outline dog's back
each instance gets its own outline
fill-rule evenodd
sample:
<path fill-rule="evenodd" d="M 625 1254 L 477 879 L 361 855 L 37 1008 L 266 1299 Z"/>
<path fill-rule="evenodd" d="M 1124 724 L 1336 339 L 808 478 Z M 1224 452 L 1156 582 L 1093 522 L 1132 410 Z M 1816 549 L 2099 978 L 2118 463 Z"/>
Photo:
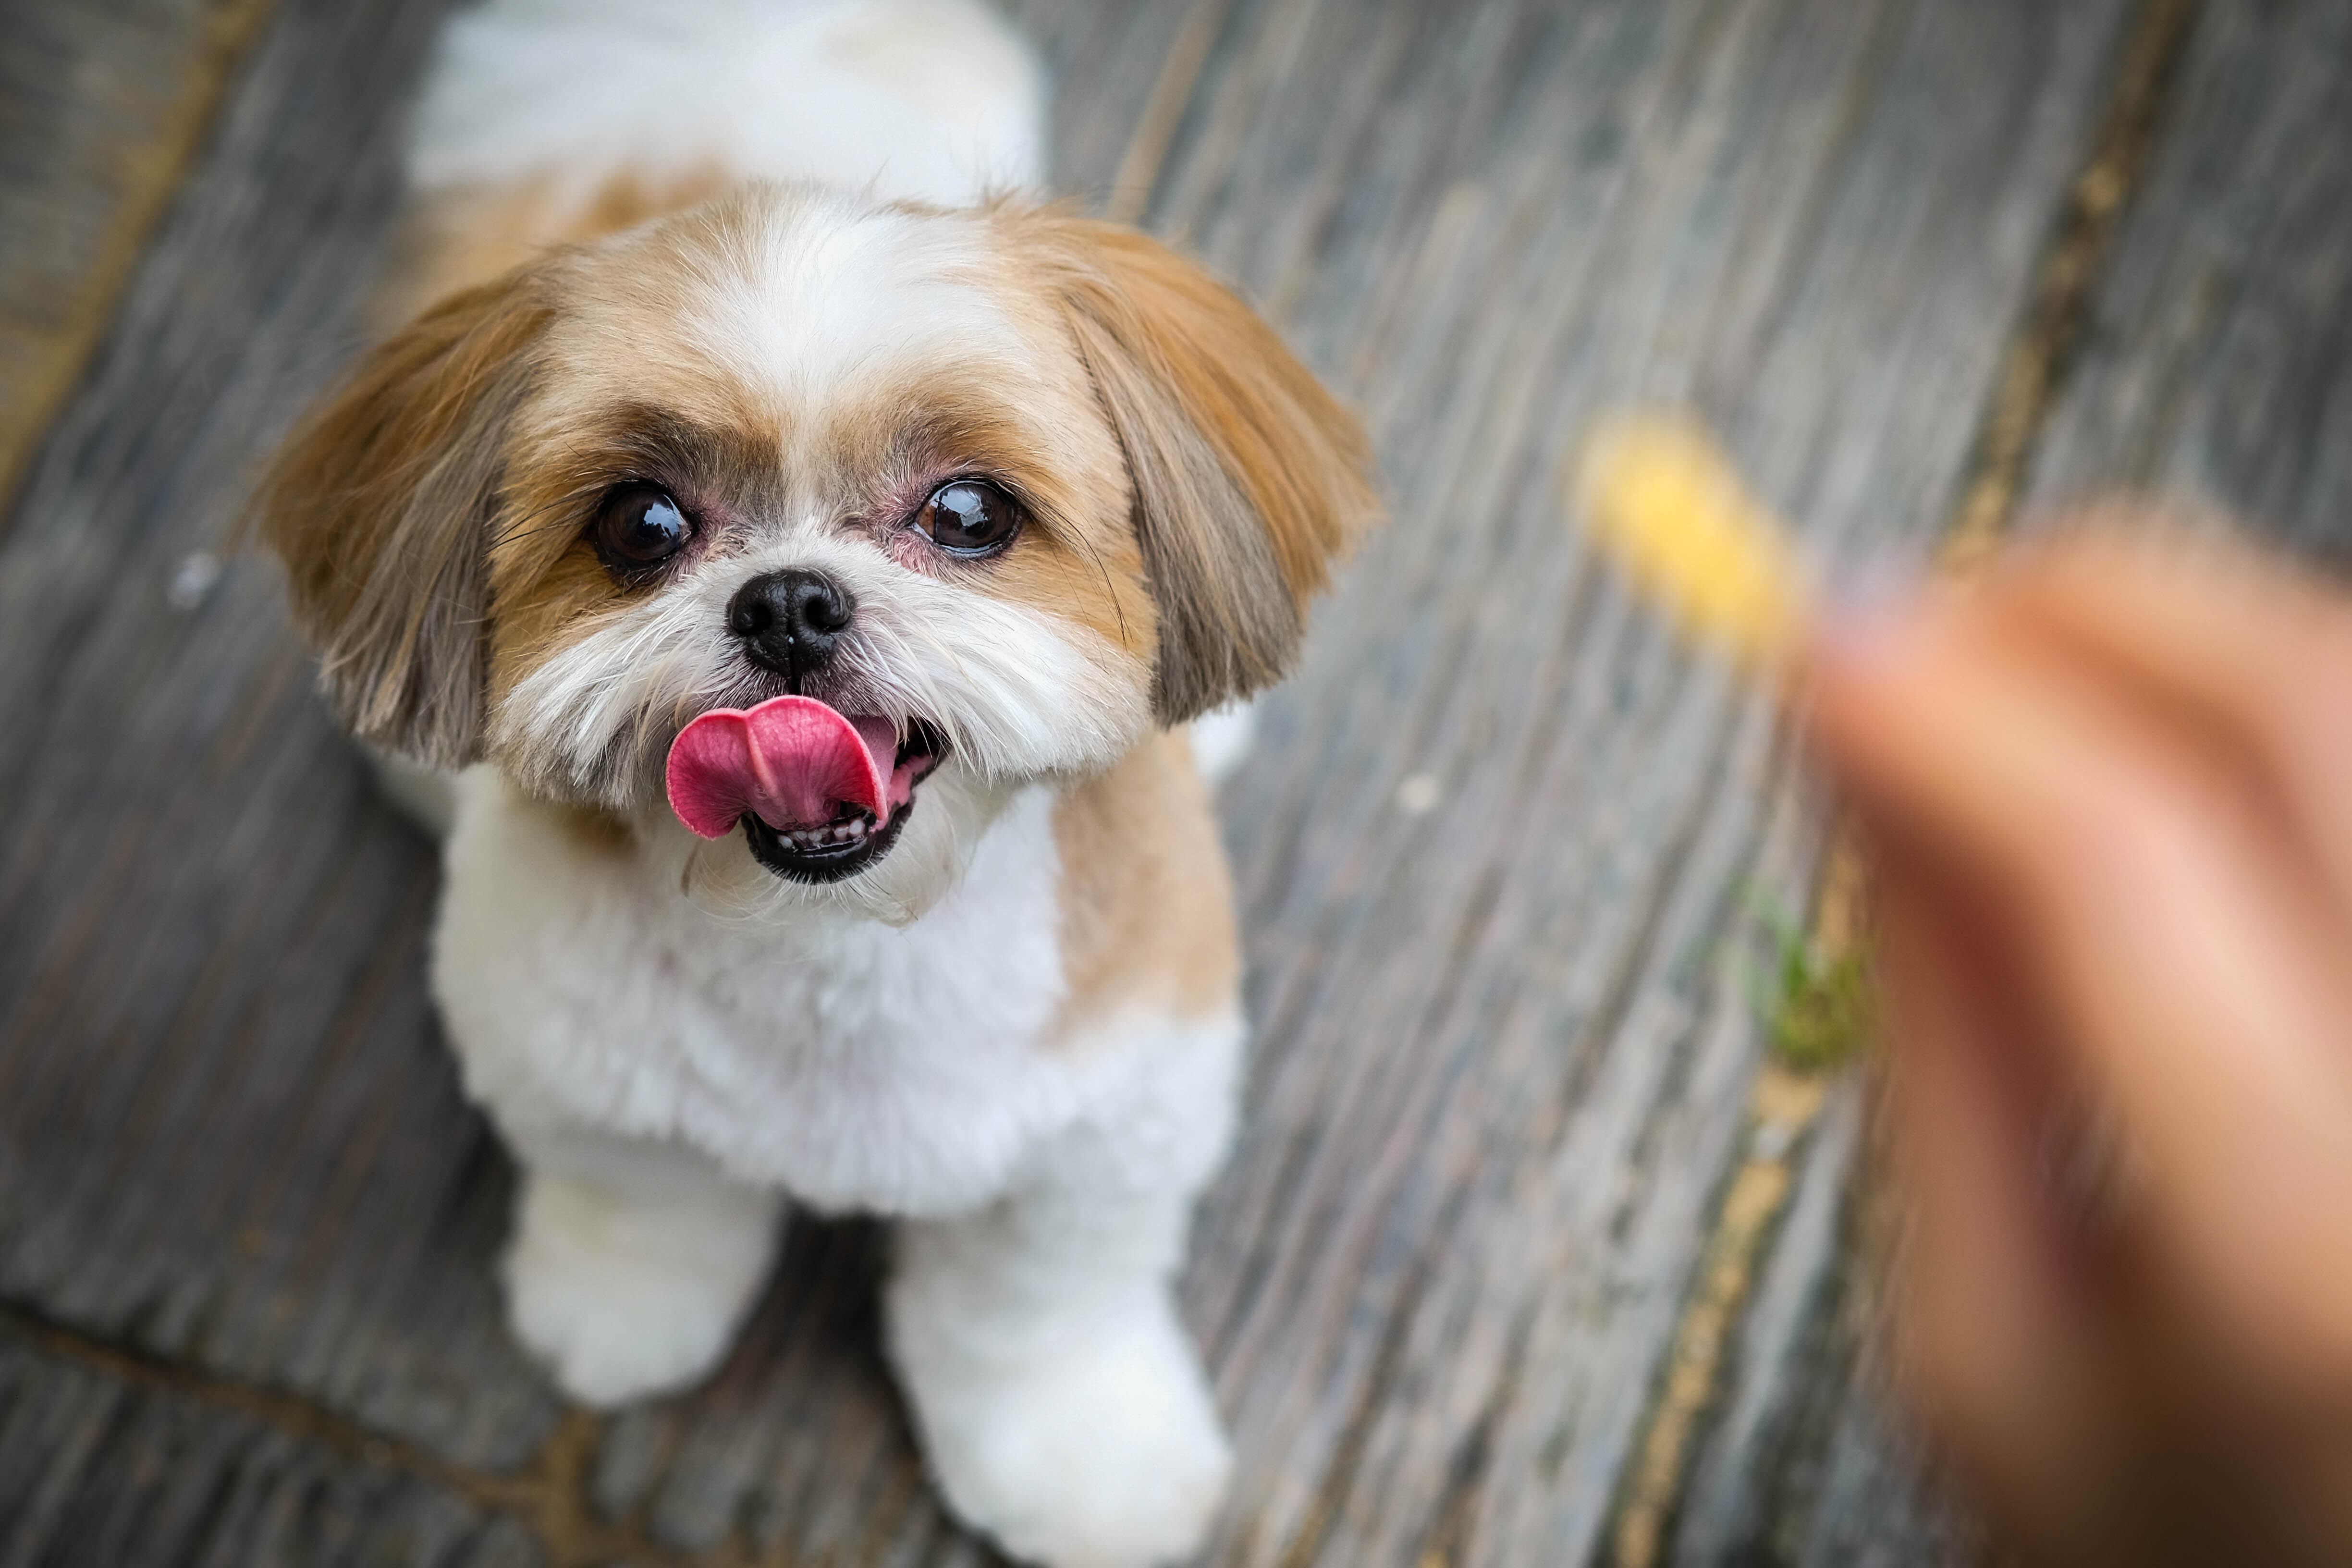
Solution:
<path fill-rule="evenodd" d="M 992 190 L 1036 187 L 1044 181 L 1045 78 L 1024 41 L 978 0 L 492 0 L 451 20 L 417 108 L 408 161 L 418 252 L 387 307 L 396 315 L 502 271 L 551 244 L 591 239 L 697 202 L 749 178 L 801 179 L 942 205 L 965 204 Z"/>

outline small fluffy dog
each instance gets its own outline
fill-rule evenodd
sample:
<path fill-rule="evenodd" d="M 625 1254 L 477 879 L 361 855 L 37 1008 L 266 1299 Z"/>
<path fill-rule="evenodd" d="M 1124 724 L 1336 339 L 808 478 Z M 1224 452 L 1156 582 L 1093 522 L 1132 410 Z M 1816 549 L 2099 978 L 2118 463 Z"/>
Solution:
<path fill-rule="evenodd" d="M 1377 514 L 1360 430 L 1244 306 L 1199 268 L 1134 231 L 987 191 L 1037 183 L 1041 74 L 1019 40 L 971 0 L 493 0 L 454 22 L 422 104 L 412 162 L 421 245 L 398 282 L 424 308 L 289 440 L 258 506 L 334 708 L 362 739 L 436 771 L 448 837 L 431 980 L 470 1093 L 496 1121 L 521 1171 L 505 1279 L 513 1330 L 572 1396 L 606 1405 L 691 1383 L 719 1359 L 770 1264 L 784 1203 L 898 1217 L 886 1337 L 937 1480 L 959 1513 L 1024 1558 L 1110 1568 L 1181 1557 L 1202 1539 L 1230 1462 L 1207 1384 L 1171 1300 L 1191 1206 L 1227 1145 L 1244 1035 L 1228 876 L 1185 725 L 1279 676 L 1333 556 Z"/>

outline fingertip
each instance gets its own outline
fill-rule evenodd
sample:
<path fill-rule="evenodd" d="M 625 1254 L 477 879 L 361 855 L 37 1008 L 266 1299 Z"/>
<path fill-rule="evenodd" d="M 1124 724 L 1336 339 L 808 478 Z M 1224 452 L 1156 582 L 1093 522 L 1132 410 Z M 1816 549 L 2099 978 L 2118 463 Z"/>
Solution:
<path fill-rule="evenodd" d="M 1931 674 L 1929 657 L 1936 616 L 1929 602 L 1922 594 L 1888 592 L 1843 599 L 1820 617 L 1799 659 L 1797 686 L 1810 729 L 1833 763 L 1849 767 L 1866 763 L 1872 745 L 1906 714 L 1916 709 Z"/>

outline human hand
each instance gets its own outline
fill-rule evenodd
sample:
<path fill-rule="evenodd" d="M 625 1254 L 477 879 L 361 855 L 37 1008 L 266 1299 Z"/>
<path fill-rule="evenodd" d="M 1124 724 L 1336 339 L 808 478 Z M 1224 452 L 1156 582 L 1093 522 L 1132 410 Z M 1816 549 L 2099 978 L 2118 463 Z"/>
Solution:
<path fill-rule="evenodd" d="M 1894 1293 L 1898 1364 L 1934 1438 L 1978 1491 L 2008 1543 L 2037 1562 L 2337 1561 L 2352 1558 L 2352 601 L 2242 551 L 2114 518 L 2000 563 L 1979 585 L 1832 626 L 1800 658 L 1814 735 L 1871 839 L 1878 872 L 1890 1042 L 1886 1104 L 1889 1154 L 1907 1207 Z"/>

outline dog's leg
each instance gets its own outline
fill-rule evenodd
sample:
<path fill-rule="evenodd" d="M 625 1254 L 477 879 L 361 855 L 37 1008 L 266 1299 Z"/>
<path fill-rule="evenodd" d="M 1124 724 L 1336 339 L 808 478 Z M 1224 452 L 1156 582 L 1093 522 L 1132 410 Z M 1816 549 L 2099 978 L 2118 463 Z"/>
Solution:
<path fill-rule="evenodd" d="M 567 1395 L 591 1405 L 608 1406 L 692 1384 L 718 1363 L 773 1260 L 782 1196 L 730 1181 L 710 1162 L 690 1150 L 575 1127 L 509 1131 L 520 1168 L 515 1226 L 503 1264 L 510 1322 L 518 1339 L 546 1364 Z"/>
<path fill-rule="evenodd" d="M 1239 1028 L 1235 1024 L 1141 1107 L 1127 1117 L 1081 1127 L 1051 1145 L 1016 1194 L 966 1219 L 904 1223 L 887 1303 L 889 1345 L 940 1486 L 957 1511 L 1017 1555 L 1062 1568 L 1142 1568 L 1183 1558 L 1200 1545 L 1223 1491 L 1231 1458 L 1202 1367 L 1175 1310 L 1171 1284 L 1181 1258 L 1193 1198 L 1223 1151 Z"/>

